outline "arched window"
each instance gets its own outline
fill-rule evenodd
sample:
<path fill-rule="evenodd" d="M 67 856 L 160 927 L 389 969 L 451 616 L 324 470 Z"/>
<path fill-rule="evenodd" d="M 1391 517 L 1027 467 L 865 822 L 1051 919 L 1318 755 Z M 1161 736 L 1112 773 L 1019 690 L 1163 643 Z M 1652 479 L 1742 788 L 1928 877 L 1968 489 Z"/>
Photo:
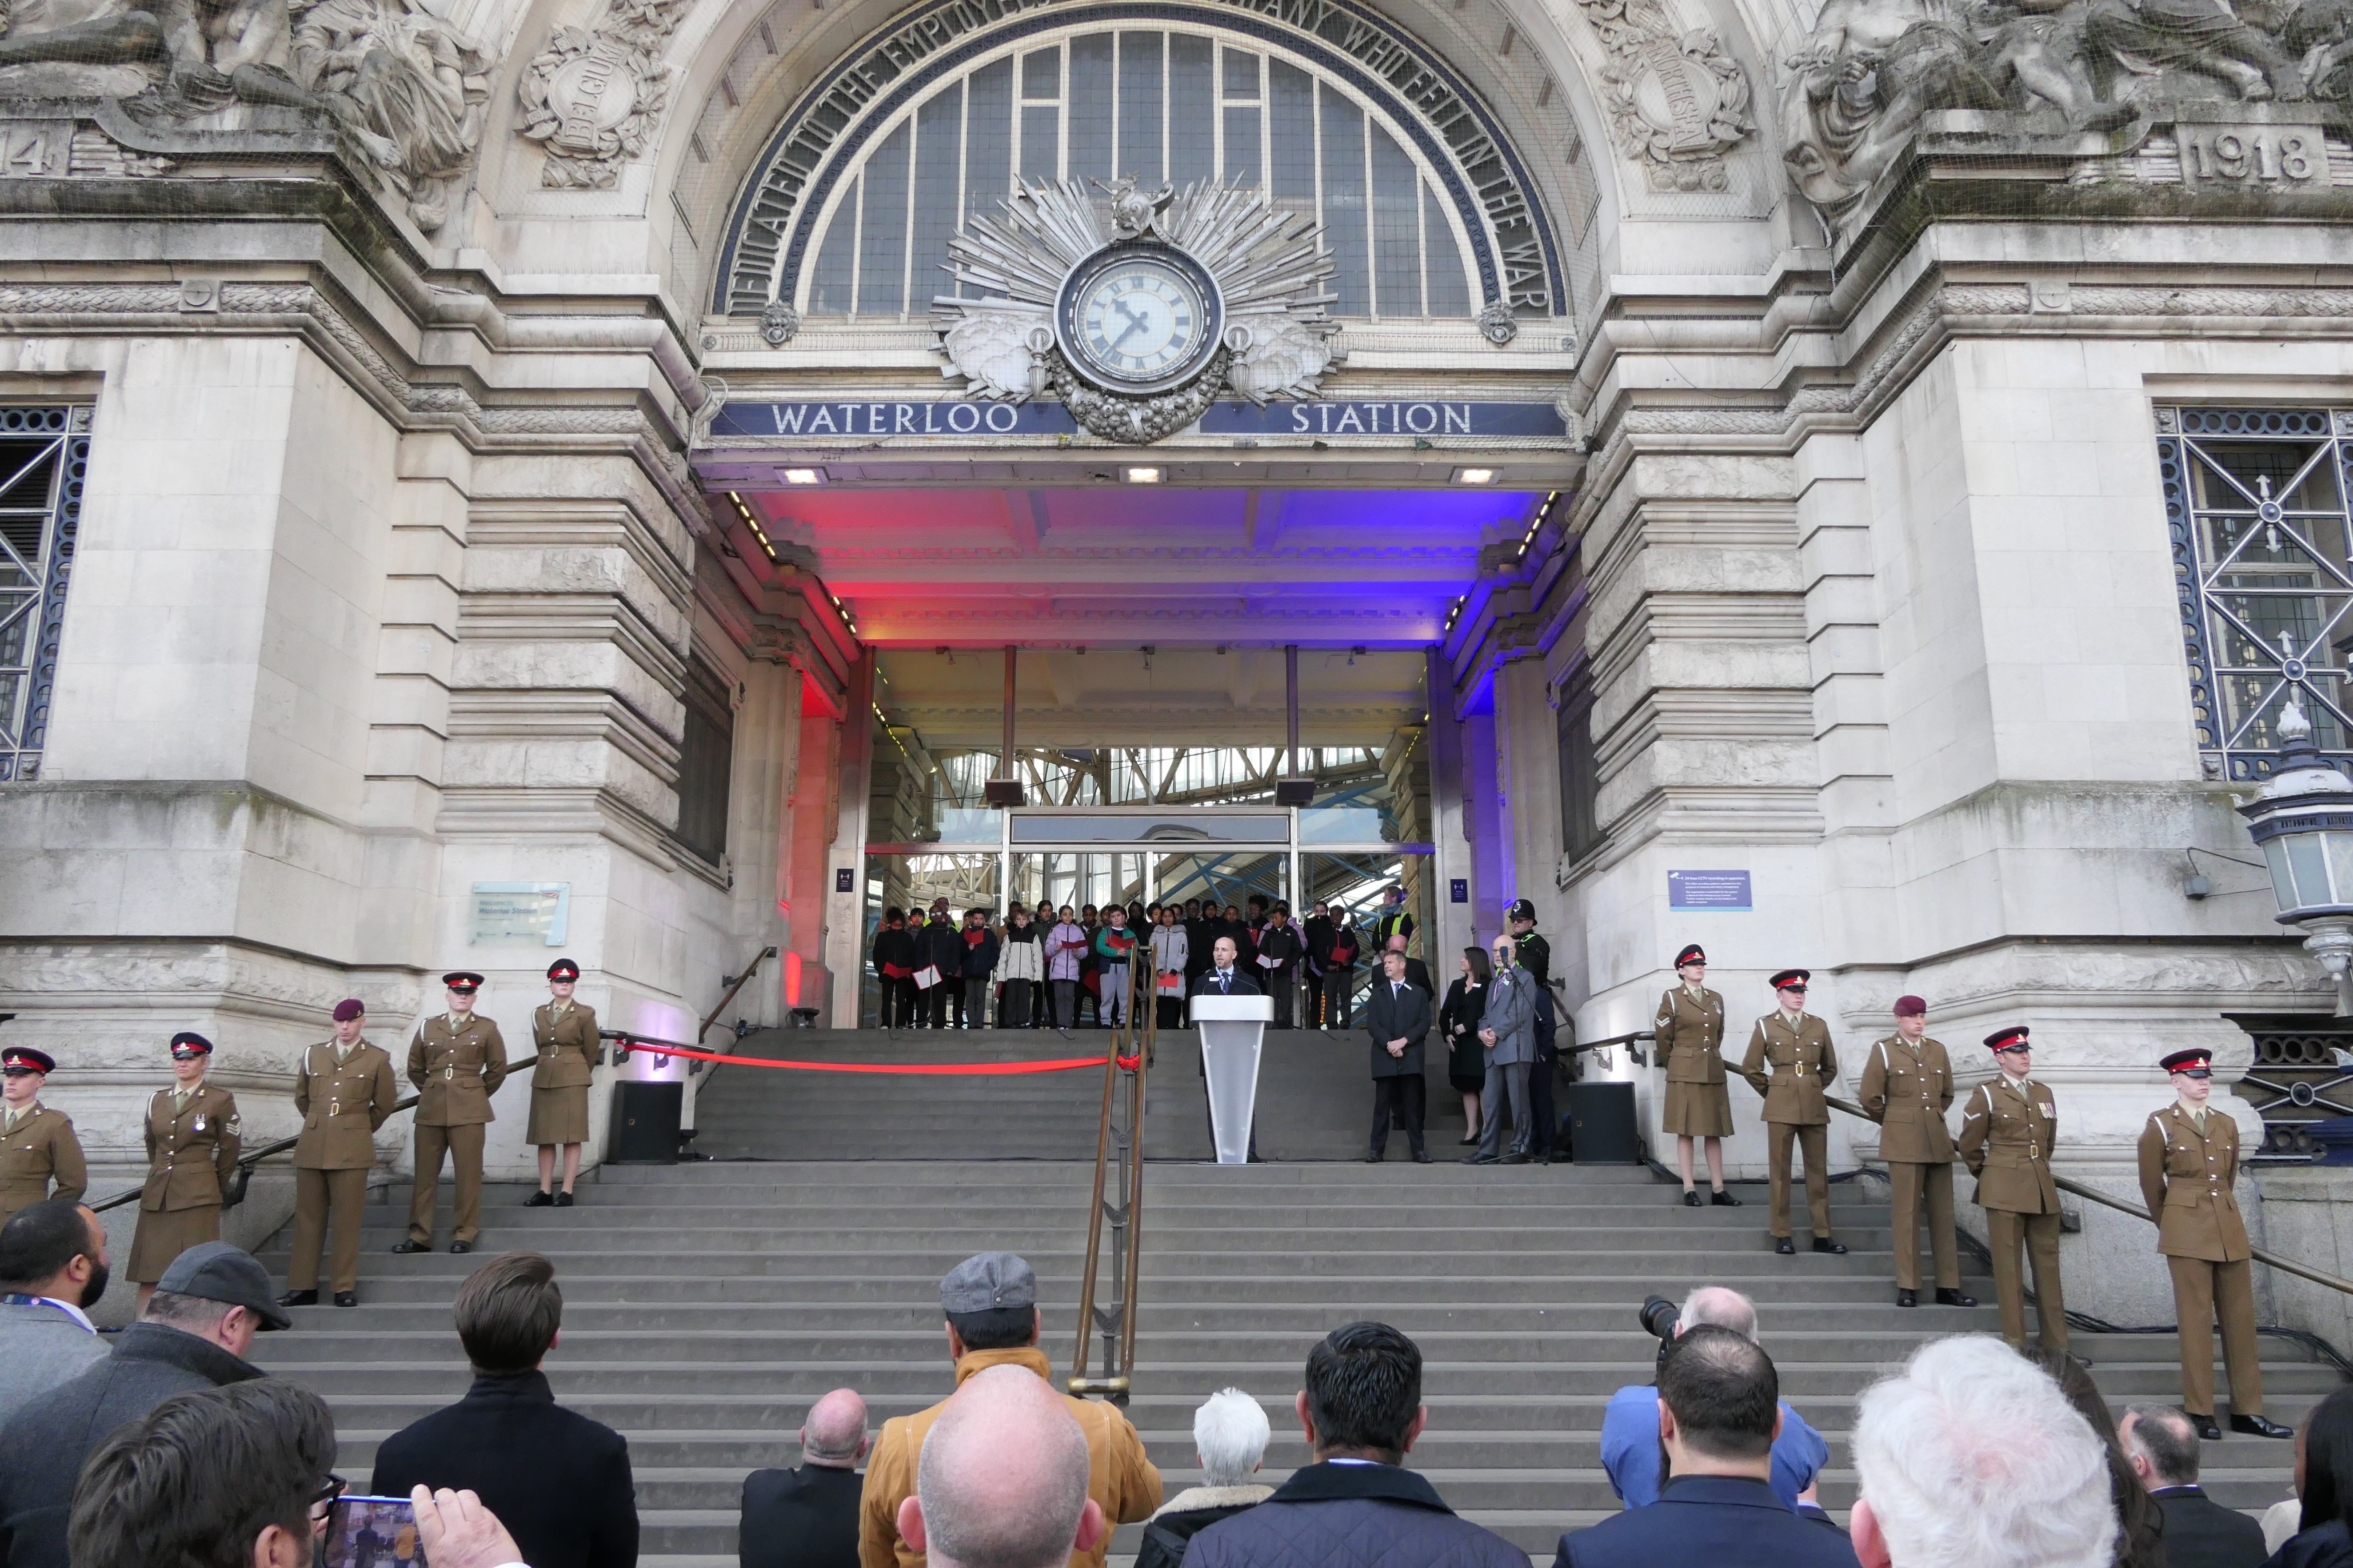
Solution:
<path fill-rule="evenodd" d="M 944 268 L 948 237 L 976 216 L 995 211 L 1019 180 L 1097 182 L 1130 174 L 1146 188 L 1210 180 L 1266 190 L 1280 208 L 1316 216 L 1335 262 L 1334 315 L 1355 318 L 1467 318 L 1476 309 L 1479 289 L 1458 209 L 1413 140 L 1388 113 L 1311 61 L 1203 27 L 1095 26 L 1023 38 L 977 60 L 876 129 L 853 171 L 838 180 L 814 219 L 815 250 L 792 301 L 806 316 L 894 318 L 928 313 L 933 298 L 956 289 Z"/>

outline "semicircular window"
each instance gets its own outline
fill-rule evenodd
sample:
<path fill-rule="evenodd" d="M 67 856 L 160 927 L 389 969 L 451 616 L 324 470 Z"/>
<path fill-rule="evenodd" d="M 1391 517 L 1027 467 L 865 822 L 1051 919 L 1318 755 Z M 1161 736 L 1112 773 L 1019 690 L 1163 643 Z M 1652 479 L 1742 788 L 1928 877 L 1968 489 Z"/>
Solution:
<path fill-rule="evenodd" d="M 812 230 L 820 237 L 794 302 L 806 316 L 893 318 L 926 314 L 934 297 L 957 289 L 945 267 L 948 239 L 973 217 L 996 212 L 1016 184 L 1077 180 L 1089 189 L 1124 174 L 1145 189 L 1209 181 L 1265 190 L 1281 210 L 1316 216 L 1335 263 L 1334 315 L 1356 318 L 1468 318 L 1478 291 L 1458 212 L 1419 151 L 1385 112 L 1311 64 L 1263 47 L 1241 47 L 1211 31 L 1164 26 L 1082 29 L 1023 39 L 977 61 L 873 133 L 853 174 L 836 183 Z"/>

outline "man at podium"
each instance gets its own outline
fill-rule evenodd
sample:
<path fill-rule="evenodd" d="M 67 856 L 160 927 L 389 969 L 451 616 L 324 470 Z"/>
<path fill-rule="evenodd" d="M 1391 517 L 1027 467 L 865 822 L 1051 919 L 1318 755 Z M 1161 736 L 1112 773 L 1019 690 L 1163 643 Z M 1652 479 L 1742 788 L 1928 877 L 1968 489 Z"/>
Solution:
<path fill-rule="evenodd" d="M 1212 947 L 1212 965 L 1193 984 L 1192 996 L 1262 996 L 1262 990 L 1239 965 L 1240 948 L 1235 937 L 1220 934 Z M 1205 1051 L 1202 1068 L 1205 1083 L 1205 1119 L 1208 1121 L 1213 1158 L 1216 1145 L 1214 1118 L 1210 1116 L 1206 1090 L 1207 1069 Z M 1248 1152 L 1249 1163 L 1262 1163 L 1255 1143 L 1255 1120 L 1253 1115 Z"/>

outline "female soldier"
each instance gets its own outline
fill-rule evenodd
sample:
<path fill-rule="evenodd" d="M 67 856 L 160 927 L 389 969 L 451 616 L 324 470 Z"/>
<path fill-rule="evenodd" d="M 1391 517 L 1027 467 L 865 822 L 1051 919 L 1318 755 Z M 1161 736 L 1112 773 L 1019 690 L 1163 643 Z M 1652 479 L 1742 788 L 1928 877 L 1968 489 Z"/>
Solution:
<path fill-rule="evenodd" d="M 572 1206 L 582 1146 L 588 1137 L 588 1098 L 600 1040 L 594 1009 L 573 1000 L 579 972 L 576 963 L 567 958 L 557 960 L 546 973 L 553 999 L 533 1014 L 536 1054 L 526 1141 L 538 1146 L 539 1186 L 525 1206 Z M 554 1194 L 550 1192 L 559 1144 L 563 1154 L 562 1190 Z"/>
<path fill-rule="evenodd" d="M 173 1036 L 170 1047 L 175 1083 L 153 1096 L 145 1119 L 144 1140 L 151 1168 L 141 1199 L 128 1275 L 137 1285 L 137 1306 L 143 1312 L 165 1270 L 185 1248 L 219 1239 L 224 1191 L 241 1152 L 241 1128 L 233 1095 L 204 1082 L 213 1046 L 204 1036 L 185 1031 Z"/>

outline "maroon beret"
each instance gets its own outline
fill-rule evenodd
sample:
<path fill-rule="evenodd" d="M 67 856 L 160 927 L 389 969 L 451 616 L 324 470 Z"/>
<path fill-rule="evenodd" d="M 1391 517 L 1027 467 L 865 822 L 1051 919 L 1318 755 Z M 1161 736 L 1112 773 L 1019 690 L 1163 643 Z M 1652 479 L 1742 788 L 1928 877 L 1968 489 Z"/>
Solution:
<path fill-rule="evenodd" d="M 1898 997 L 1894 1002 L 1893 1011 L 1896 1016 L 1925 1016 L 1927 1010 L 1926 1000 L 1915 994 L 1906 994 Z"/>
<path fill-rule="evenodd" d="M 364 1017 L 364 1005 L 358 998 L 347 998 L 336 1004 L 332 1013 L 333 1020 L 339 1023 Z"/>

